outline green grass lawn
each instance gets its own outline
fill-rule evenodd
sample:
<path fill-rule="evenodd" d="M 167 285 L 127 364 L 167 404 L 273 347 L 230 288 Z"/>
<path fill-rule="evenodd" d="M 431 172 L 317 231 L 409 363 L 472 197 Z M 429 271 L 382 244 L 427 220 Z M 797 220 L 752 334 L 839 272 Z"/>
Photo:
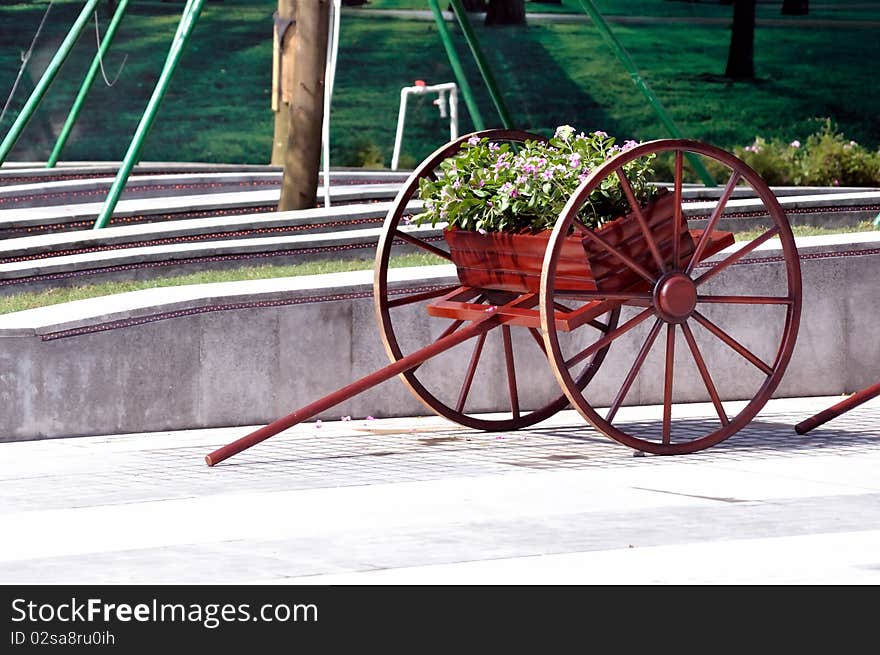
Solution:
<path fill-rule="evenodd" d="M 280 266 L 276 265 L 247 266 L 226 270 L 211 270 L 177 276 L 144 280 L 120 281 L 70 287 L 60 287 L 38 292 L 30 292 L 0 297 L 0 314 L 8 313 L 67 302 L 152 288 L 223 282 L 288 277 L 372 269 L 375 261 L 371 258 L 307 262 L 300 264 Z M 392 257 L 389 263 L 390 268 L 412 266 L 421 266 L 448 263 L 444 260 L 431 254 L 414 254 Z"/>
<path fill-rule="evenodd" d="M 818 128 L 817 117 L 831 117 L 848 137 L 875 148 L 880 142 L 880 124 L 875 117 L 880 95 L 872 64 L 880 58 L 880 41 L 871 29 L 855 27 L 758 27 L 755 42 L 756 81 L 731 83 L 723 78 L 729 39 L 728 25 L 667 24 L 611 26 L 646 80 L 685 135 L 728 148 L 751 143 L 756 135 L 802 140 Z M 142 159 L 266 164 L 270 155 L 273 117 L 270 108 L 272 14 L 276 0 L 228 0 L 207 3 L 142 153 Z M 532 23 L 526 27 L 484 28 L 477 20 L 473 24 L 518 127 L 544 133 L 564 122 L 585 130 L 601 129 L 622 138 L 653 139 L 667 135 L 621 64 L 611 54 L 591 24 Z M 434 23 L 361 15 L 353 8 L 344 15 L 332 115 L 332 164 L 350 166 L 369 161 L 390 164 L 400 89 L 418 79 L 439 83 L 454 80 Z M 118 82 L 110 89 L 98 78 L 63 159 L 121 159 L 160 71 L 183 3 L 134 0 L 104 64 L 111 76 L 128 55 Z M 46 159 L 95 48 L 94 24 L 88 26 L 9 160 Z M 0 4 L 0 100 L 5 100 L 18 71 L 20 53 L 28 48 L 46 3 Z M 56 0 L 34 55 L 0 129 L 4 134 L 83 3 Z M 410 105 L 401 165 L 413 165 L 447 139 L 447 126 L 427 97 Z M 597 0 L 605 15 L 630 15 L 730 17 L 730 6 L 707 2 Z M 837 9 L 827 4 L 814 8 L 802 24 L 814 19 L 878 20 L 879 3 L 852 3 Z M 487 124 L 499 124 L 456 29 L 456 42 Z M 420 0 L 372 0 L 366 8 L 429 7 Z M 566 0 L 562 8 L 529 1 L 528 11 L 580 11 L 576 0 Z M 778 5 L 758 5 L 758 18 L 779 18 Z M 462 102 L 462 131 L 472 129 Z M 101 3 L 102 30 L 108 22 L 107 8 Z"/>
<path fill-rule="evenodd" d="M 0 297 L 0 315 L 54 304 L 151 288 L 220 282 L 264 279 L 370 269 L 374 266 L 372 258 L 345 260 L 310 262 L 296 265 L 280 266 L 263 265 L 216 271 L 205 271 L 186 275 L 148 280 L 112 282 L 63 288 L 55 288 L 40 292 L 31 292 Z M 805 236 L 874 231 L 871 222 L 864 221 L 853 227 L 823 228 L 804 226 L 792 226 L 795 236 Z M 442 259 L 429 254 L 415 254 L 393 257 L 390 262 L 391 267 L 420 266 L 448 263 Z M 762 234 L 765 230 L 754 230 L 735 233 L 736 241 L 751 240 Z"/>

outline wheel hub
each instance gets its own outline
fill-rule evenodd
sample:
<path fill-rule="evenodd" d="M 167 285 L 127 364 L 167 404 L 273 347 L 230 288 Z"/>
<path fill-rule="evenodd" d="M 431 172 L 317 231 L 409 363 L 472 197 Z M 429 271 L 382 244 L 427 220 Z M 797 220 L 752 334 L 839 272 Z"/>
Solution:
<path fill-rule="evenodd" d="M 673 273 L 659 280 L 654 289 L 653 300 L 658 315 L 664 320 L 671 323 L 682 323 L 692 314 L 696 306 L 697 298 L 696 284 L 684 273 Z"/>

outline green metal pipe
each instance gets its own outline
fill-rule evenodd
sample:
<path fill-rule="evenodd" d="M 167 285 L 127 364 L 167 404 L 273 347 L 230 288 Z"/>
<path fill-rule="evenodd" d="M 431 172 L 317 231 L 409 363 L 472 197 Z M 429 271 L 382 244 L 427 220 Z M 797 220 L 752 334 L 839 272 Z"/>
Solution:
<path fill-rule="evenodd" d="M 452 69 L 475 128 L 478 132 L 485 129 L 485 124 L 476 103 L 451 37 L 437 0 L 428 0 L 436 22 L 441 40 L 446 51 Z"/>
<path fill-rule="evenodd" d="M 513 123 L 488 64 L 479 46 L 474 32 L 460 0 L 449 0 L 461 28 L 464 36 L 495 106 L 504 127 L 508 129 L 513 129 Z"/>
<path fill-rule="evenodd" d="M 673 138 L 685 138 L 646 83 L 639 74 L 638 70 L 625 49 L 613 33 L 608 25 L 591 0 L 579 0 L 582 7 L 597 27 L 602 38 L 615 54 L 628 71 L 636 87 L 645 95 L 649 104 Z M 698 158 L 689 153 L 687 157 L 706 186 L 716 186 L 717 182 Z"/>
<path fill-rule="evenodd" d="M 17 141 L 42 99 L 79 37 L 85 24 L 100 0 L 89 0 L 84 7 L 38 82 L 12 126 L 0 145 L 0 164 L 1 166 Z"/>
<path fill-rule="evenodd" d="M 82 108 L 90 89 L 99 70 L 103 59 L 108 50 L 129 3 L 129 0 L 120 0 L 98 50 L 85 77 L 54 147 L 47 161 L 46 168 L 53 168 L 56 164 Z"/>
<path fill-rule="evenodd" d="M 127 151 L 117 175 L 92 229 L 100 229 L 106 226 L 112 215 L 134 165 L 139 158 L 141 149 L 152 124 L 177 65 L 195 25 L 205 0 L 187 0 L 182 16 L 158 81 Z"/>

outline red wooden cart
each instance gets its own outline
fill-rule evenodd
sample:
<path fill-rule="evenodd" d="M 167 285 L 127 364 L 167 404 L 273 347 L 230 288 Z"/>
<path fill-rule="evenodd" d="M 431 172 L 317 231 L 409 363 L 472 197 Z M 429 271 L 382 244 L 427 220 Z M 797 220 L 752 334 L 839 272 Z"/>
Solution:
<path fill-rule="evenodd" d="M 416 168 L 398 194 L 386 218 L 376 254 L 374 274 L 374 303 L 380 331 L 391 364 L 206 456 L 211 466 L 396 375 L 434 412 L 462 425 L 483 430 L 513 430 L 538 423 L 571 404 L 600 432 L 638 451 L 660 454 L 690 453 L 714 445 L 741 430 L 767 402 L 780 381 L 794 349 L 801 308 L 801 282 L 798 256 L 788 220 L 770 188 L 749 166 L 728 152 L 691 140 L 656 140 L 619 153 L 591 173 L 570 198 L 553 231 L 523 246 L 505 234 L 489 245 L 474 233 L 458 234 L 411 225 L 409 219 L 422 177 L 434 177 L 442 161 L 458 153 L 469 134 L 437 150 Z M 749 287 L 731 293 L 728 280 L 723 295 L 712 292 L 712 280 L 774 237 L 779 237 L 784 265 L 774 279 L 778 293 L 758 296 Z M 619 420 L 618 414 L 661 332 L 665 332 L 665 348 L 659 362 L 662 372 L 662 402 L 657 403 L 655 420 L 635 424 Z M 683 216 L 682 197 L 686 162 L 695 157 L 727 178 L 719 197 L 705 213 L 704 229 L 691 230 Z M 492 332 L 501 335 L 495 349 L 504 363 L 509 412 L 486 415 L 472 408 L 473 387 Z M 770 222 L 760 235 L 712 260 L 706 260 L 734 243 L 732 234 L 715 229 L 733 195 L 743 187 L 764 206 L 756 212 Z M 637 205 L 623 166 L 650 155 L 669 157 L 674 173 L 672 188 L 647 207 Z M 635 336 L 634 359 L 615 386 L 617 393 L 602 415 L 591 401 L 590 385 L 612 345 Z M 618 179 L 633 212 L 594 231 L 579 221 L 578 212 L 592 191 Z M 675 378 L 698 376 L 717 413 L 717 421 L 688 422 L 686 428 L 673 429 Z M 706 349 L 740 359 L 753 375 L 753 384 L 731 416 L 723 404 L 713 376 L 728 365 L 707 362 Z M 394 255 L 415 250 L 436 256 L 441 263 L 454 262 L 458 280 L 439 284 L 435 275 L 413 280 L 414 271 L 430 271 L 431 267 L 410 269 L 405 284 L 389 277 Z M 773 353 L 755 353 L 707 315 L 722 306 L 722 315 L 758 325 L 774 338 Z M 516 376 L 533 375 L 536 354 L 546 360 L 562 393 L 523 399 Z M 461 371 L 431 362 L 467 340 L 475 340 L 470 357 L 457 358 Z M 512 130 L 490 130 L 475 134 L 496 141 L 520 142 L 541 137 Z M 681 331 L 692 366 L 676 365 L 676 337 Z M 420 305 L 423 323 L 413 329 L 413 309 Z"/>

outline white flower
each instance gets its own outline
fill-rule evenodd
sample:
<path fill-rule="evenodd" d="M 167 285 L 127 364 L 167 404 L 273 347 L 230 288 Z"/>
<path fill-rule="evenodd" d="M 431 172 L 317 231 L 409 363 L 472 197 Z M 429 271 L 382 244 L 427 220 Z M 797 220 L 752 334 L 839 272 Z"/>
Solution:
<path fill-rule="evenodd" d="M 568 125 L 564 125 L 557 127 L 555 133 L 555 137 L 564 141 L 568 141 L 575 133 L 575 129 Z"/>

